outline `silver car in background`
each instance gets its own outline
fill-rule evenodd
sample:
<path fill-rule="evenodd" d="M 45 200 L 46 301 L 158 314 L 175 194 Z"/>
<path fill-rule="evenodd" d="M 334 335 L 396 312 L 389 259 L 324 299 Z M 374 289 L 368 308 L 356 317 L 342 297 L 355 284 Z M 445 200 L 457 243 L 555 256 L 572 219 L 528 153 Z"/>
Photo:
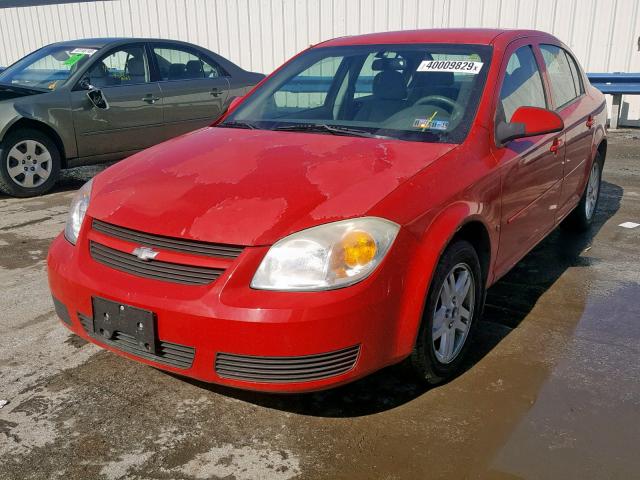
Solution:
<path fill-rule="evenodd" d="M 121 159 L 165 140 L 210 124 L 225 111 L 231 100 L 248 92 L 265 75 L 246 71 L 217 54 L 196 45 L 171 40 L 108 38 L 61 42 L 44 47 L 26 56 L 0 73 L 0 191 L 9 195 L 25 197 L 43 194 L 55 185 L 60 169 Z"/>

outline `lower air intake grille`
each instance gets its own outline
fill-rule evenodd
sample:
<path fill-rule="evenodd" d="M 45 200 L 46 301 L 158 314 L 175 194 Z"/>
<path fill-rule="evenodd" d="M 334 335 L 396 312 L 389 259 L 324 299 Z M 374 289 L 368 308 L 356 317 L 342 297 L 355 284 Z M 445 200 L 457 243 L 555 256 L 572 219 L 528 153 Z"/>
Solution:
<path fill-rule="evenodd" d="M 211 283 L 221 275 L 224 270 L 215 268 L 193 266 L 153 260 L 141 260 L 136 256 L 90 241 L 90 254 L 94 260 L 110 267 L 133 275 L 170 282 L 191 285 L 202 285 Z"/>
<path fill-rule="evenodd" d="M 216 372 L 220 377 L 251 382 L 280 383 L 300 382 L 318 380 L 342 374 L 352 369 L 356 362 L 360 349 L 360 345 L 347 348 L 327 353 L 295 357 L 275 357 L 251 356 L 223 353 L 217 353 L 215 367 Z"/>
<path fill-rule="evenodd" d="M 160 341 L 157 356 L 148 352 L 142 347 L 138 345 L 134 337 L 116 331 L 113 339 L 107 339 L 99 335 L 93 334 L 92 319 L 81 314 L 78 314 L 81 324 L 87 333 L 101 342 L 118 349 L 152 361 L 183 369 L 191 368 L 195 353 L 195 348 L 167 342 Z"/>

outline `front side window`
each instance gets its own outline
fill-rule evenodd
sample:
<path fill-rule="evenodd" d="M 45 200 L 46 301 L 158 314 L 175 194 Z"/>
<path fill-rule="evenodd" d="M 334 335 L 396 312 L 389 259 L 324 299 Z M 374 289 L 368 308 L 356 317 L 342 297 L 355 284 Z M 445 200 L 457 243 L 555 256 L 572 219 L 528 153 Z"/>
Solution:
<path fill-rule="evenodd" d="M 70 77 L 80 68 L 96 53 L 98 49 L 81 47 L 54 45 L 36 51 L 20 60 L 0 74 L 0 84 L 13 85 L 47 91 L 53 91 L 65 84 Z"/>
<path fill-rule="evenodd" d="M 548 74 L 551 85 L 551 95 L 555 105 L 558 109 L 570 102 L 580 94 L 580 88 L 579 78 L 576 78 L 577 75 L 572 72 L 570 61 L 563 49 L 554 45 L 540 45 L 541 51 Z"/>
<path fill-rule="evenodd" d="M 98 61 L 90 69 L 88 73 L 89 81 L 93 86 L 100 88 L 124 85 L 141 84 L 149 82 L 149 70 L 144 47 L 142 46 L 131 46 L 118 49 L 109 54 Z"/>
<path fill-rule="evenodd" d="M 223 75 L 219 66 L 210 61 L 199 56 L 192 52 L 182 49 L 165 47 L 161 48 L 155 47 L 153 49 L 158 66 L 161 80 L 165 81 L 172 80 L 183 80 L 209 78 L 216 78 Z"/>
<path fill-rule="evenodd" d="M 547 108 L 540 72 L 532 50 L 530 46 L 524 46 L 517 49 L 510 57 L 506 69 L 500 93 L 500 100 L 498 108 L 498 120 L 509 121 L 516 109 L 523 106 L 529 106 Z"/>
<path fill-rule="evenodd" d="M 310 50 L 295 58 L 276 73 L 218 126 L 223 127 L 310 131 L 329 134 L 386 137 L 411 141 L 459 143 L 463 141 L 471 126 L 485 83 L 492 53 L 491 47 L 479 45 L 419 44 L 398 45 L 365 45 L 317 48 Z"/>

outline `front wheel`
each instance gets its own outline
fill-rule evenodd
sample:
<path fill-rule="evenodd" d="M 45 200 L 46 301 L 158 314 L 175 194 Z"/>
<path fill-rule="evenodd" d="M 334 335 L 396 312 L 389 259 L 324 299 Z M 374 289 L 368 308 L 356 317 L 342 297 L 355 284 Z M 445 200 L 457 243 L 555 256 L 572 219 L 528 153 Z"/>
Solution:
<path fill-rule="evenodd" d="M 568 230 L 579 231 L 586 231 L 591 225 L 595 216 L 599 200 L 601 183 L 602 169 L 602 156 L 598 153 L 594 159 L 587 182 L 585 189 L 579 203 L 575 208 L 563 222 L 562 227 Z"/>
<path fill-rule="evenodd" d="M 476 251 L 472 245 L 466 241 L 460 240 L 450 245 L 445 251 L 436 269 L 428 295 L 416 344 L 410 358 L 411 365 L 420 378 L 430 384 L 437 384 L 454 376 L 459 370 L 467 351 L 481 311 L 484 294 L 480 263 Z"/>
<path fill-rule="evenodd" d="M 0 145 L 0 191 L 9 195 L 19 197 L 29 197 L 44 194 L 53 187 L 57 180 L 60 169 L 60 153 L 55 143 L 45 134 L 37 130 L 23 129 L 7 135 Z"/>

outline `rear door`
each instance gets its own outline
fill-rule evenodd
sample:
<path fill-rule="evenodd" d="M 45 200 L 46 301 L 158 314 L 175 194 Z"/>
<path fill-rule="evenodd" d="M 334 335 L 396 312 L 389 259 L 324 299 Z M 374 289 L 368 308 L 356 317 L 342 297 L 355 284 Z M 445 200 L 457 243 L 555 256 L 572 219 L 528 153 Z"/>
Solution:
<path fill-rule="evenodd" d="M 556 111 L 563 119 L 565 125 L 566 139 L 566 150 L 563 168 L 563 181 L 557 216 L 559 220 L 569 213 L 578 202 L 582 193 L 589 170 L 591 157 L 591 148 L 593 141 L 593 118 L 590 103 L 585 93 L 584 84 L 580 70 L 572 56 L 564 49 L 557 45 L 541 44 L 540 49 L 546 70 L 546 74 L 549 81 L 550 93 L 553 106 Z"/>
<path fill-rule="evenodd" d="M 166 139 L 210 124 L 221 115 L 229 93 L 229 83 L 226 72 L 213 60 L 197 50 L 181 44 L 165 43 L 152 43 L 151 48 L 163 98 L 163 113 Z"/>
<path fill-rule="evenodd" d="M 157 82 L 151 82 L 149 59 L 144 44 L 136 43 L 114 48 L 95 60 L 89 68 L 86 75 L 93 86 L 101 89 L 109 105 L 107 110 L 95 108 L 86 96 L 86 91 L 77 86 L 71 94 L 74 124 L 79 156 L 84 157 L 120 153 L 124 154 L 146 148 L 160 142 L 163 138 L 162 103 L 161 92 Z"/>
<path fill-rule="evenodd" d="M 562 180 L 563 168 L 563 132 L 513 140 L 505 145 L 496 146 L 493 153 L 502 172 L 502 205 L 500 242 L 496 266 L 498 276 L 509 270 L 518 261 L 545 235 L 553 228 Z M 543 79 L 533 45 L 526 40 L 521 40 L 510 45 L 502 65 L 500 91 L 496 107 L 496 124 L 501 121 L 510 121 L 512 115 L 519 106 L 530 106 L 548 108 Z"/>

